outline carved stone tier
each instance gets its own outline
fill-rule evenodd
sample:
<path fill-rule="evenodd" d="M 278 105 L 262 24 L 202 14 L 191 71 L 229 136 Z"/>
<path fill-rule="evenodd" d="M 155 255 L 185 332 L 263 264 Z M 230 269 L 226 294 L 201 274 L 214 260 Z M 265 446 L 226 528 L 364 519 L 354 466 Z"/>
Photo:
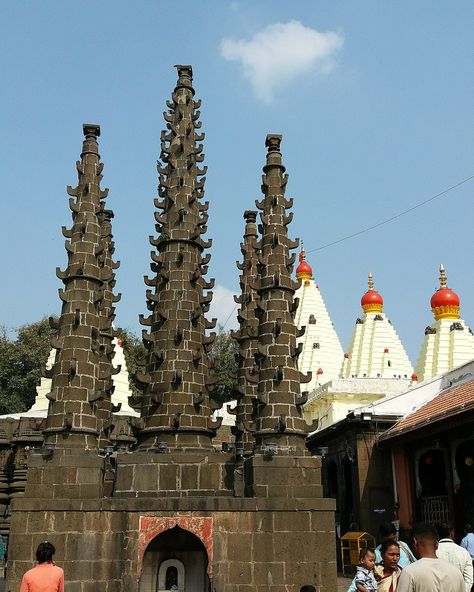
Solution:
<path fill-rule="evenodd" d="M 287 235 L 287 227 L 293 216 L 285 213 L 292 205 L 292 200 L 286 200 L 284 195 L 288 177 L 285 172 L 280 151 L 281 135 L 267 135 L 266 142 L 268 152 L 262 180 L 264 199 L 256 204 L 261 211 L 262 241 L 254 246 L 258 250 L 259 276 L 257 314 L 259 318 L 258 337 L 258 374 L 246 378 L 258 384 L 257 393 L 258 403 L 256 440 L 258 451 L 264 454 L 293 455 L 305 454 L 306 424 L 302 415 L 302 398 L 300 394 L 300 381 L 309 380 L 301 375 L 297 367 L 298 350 L 296 344 L 297 330 L 294 324 L 295 305 L 294 292 L 300 283 L 292 281 L 291 274 L 295 257 L 289 255 L 289 250 L 297 247 L 299 240 L 291 241 Z M 268 445 L 273 449 L 271 454 Z"/>
<path fill-rule="evenodd" d="M 216 321 L 208 322 L 203 315 L 209 308 L 213 292 L 203 293 L 214 286 L 214 280 L 204 281 L 210 256 L 203 256 L 203 250 L 211 245 L 211 241 L 203 241 L 202 236 L 206 231 L 208 202 L 202 203 L 206 168 L 198 166 L 204 159 L 202 142 L 204 135 L 195 131 L 201 127 L 198 108 L 201 102 L 193 100 L 192 71 L 191 66 L 177 66 L 178 81 L 171 100 L 167 102 L 169 109 L 164 115 L 168 131 L 163 131 L 161 136 L 162 144 L 161 160 L 163 164 L 158 163 L 160 200 L 154 200 L 158 210 L 155 214 L 157 237 L 149 240 L 156 250 L 151 253 L 153 277 L 145 277 L 145 282 L 150 288 L 147 293 L 149 316 L 140 318 L 140 323 L 150 329 L 143 331 L 144 343 L 148 351 L 144 370 L 137 374 L 138 383 L 144 391 L 141 420 L 138 424 L 140 449 L 152 449 L 164 442 L 170 450 L 212 449 L 212 438 L 220 424 L 211 419 L 211 410 L 219 407 L 210 402 L 210 393 L 215 380 L 209 376 L 208 353 L 215 335 L 206 336 L 206 329 L 215 327 Z"/>
<path fill-rule="evenodd" d="M 237 262 L 237 266 L 242 272 L 240 278 L 241 295 L 234 299 L 241 305 L 237 316 L 241 328 L 237 331 L 232 333 L 233 338 L 237 340 L 239 345 L 238 360 L 238 382 L 236 391 L 237 405 L 235 409 L 236 418 L 235 435 L 237 453 L 246 456 L 253 452 L 255 442 L 253 434 L 255 430 L 255 409 L 257 384 L 246 379 L 248 375 L 254 375 L 257 371 L 255 356 L 257 352 L 258 338 L 258 320 L 256 316 L 256 310 L 258 295 L 256 288 L 258 280 L 257 265 L 258 261 L 255 246 L 257 240 L 256 211 L 246 211 L 244 215 L 245 223 L 244 242 L 240 244 L 243 257 L 242 263 Z"/>
<path fill-rule="evenodd" d="M 57 270 L 57 274 L 64 284 L 64 290 L 60 290 L 60 297 L 63 303 L 60 317 L 56 326 L 59 334 L 51 341 L 57 352 L 55 362 L 50 372 L 52 380 L 51 392 L 48 396 L 50 402 L 45 433 L 45 442 L 60 448 L 76 448 L 96 450 L 98 433 L 97 406 L 103 395 L 101 388 L 110 371 L 100 367 L 101 330 L 105 324 L 100 311 L 104 297 L 104 287 L 111 278 L 111 269 L 105 266 L 102 259 L 105 245 L 102 235 L 100 217 L 103 207 L 102 201 L 108 193 L 100 190 L 101 173 L 103 166 L 100 162 L 97 139 L 100 134 L 100 126 L 85 124 L 83 128 L 85 137 L 80 161 L 76 163 L 78 174 L 78 187 L 67 187 L 73 222 L 71 230 L 63 228 L 68 256 L 68 264 L 65 271 Z"/>

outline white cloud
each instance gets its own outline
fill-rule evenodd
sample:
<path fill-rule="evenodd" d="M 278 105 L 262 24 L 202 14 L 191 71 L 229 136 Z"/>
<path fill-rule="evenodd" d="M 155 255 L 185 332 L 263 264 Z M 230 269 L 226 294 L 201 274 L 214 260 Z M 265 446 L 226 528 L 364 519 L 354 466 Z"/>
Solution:
<path fill-rule="evenodd" d="M 233 298 L 235 293 L 223 286 L 217 285 L 213 292 L 213 298 L 211 304 L 209 313 L 206 317 L 210 318 L 218 318 L 218 325 L 225 325 L 225 330 L 238 329 L 237 314 L 238 307 Z"/>
<path fill-rule="evenodd" d="M 344 38 L 340 33 L 330 31 L 326 32 L 319 32 L 309 27 L 304 26 L 301 22 L 294 20 L 287 23 L 277 23 L 269 25 L 257 33 L 250 39 L 223 39 L 220 46 L 221 55 L 227 60 L 240 62 L 242 67 L 244 76 L 249 79 L 258 98 L 266 103 L 271 103 L 275 90 L 289 83 L 298 77 L 309 72 L 320 74 L 328 74 L 335 65 L 335 54 L 343 46 Z"/>

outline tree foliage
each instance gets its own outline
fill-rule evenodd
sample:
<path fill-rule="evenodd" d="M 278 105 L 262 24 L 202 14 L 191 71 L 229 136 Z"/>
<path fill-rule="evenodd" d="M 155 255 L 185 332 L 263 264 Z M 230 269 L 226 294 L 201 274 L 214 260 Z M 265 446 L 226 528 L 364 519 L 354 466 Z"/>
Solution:
<path fill-rule="evenodd" d="M 56 333 L 50 326 L 46 316 L 40 321 L 24 325 L 19 328 L 15 337 L 9 337 L 4 326 L 0 328 L 0 414 L 25 411 L 33 405 L 36 394 L 36 386 L 38 385 L 51 348 L 50 338 Z"/>
<path fill-rule="evenodd" d="M 48 317 L 45 317 L 39 321 L 21 326 L 14 337 L 9 336 L 5 327 L 0 326 L 0 414 L 26 411 L 33 405 L 36 394 L 36 387 L 39 383 L 51 349 L 50 339 L 57 332 L 49 327 Z M 239 346 L 231 337 L 230 333 L 219 327 L 218 333 L 209 356 L 215 362 L 215 370 L 218 380 L 214 393 L 215 398 L 223 402 L 231 400 L 236 381 L 237 363 L 235 357 Z M 146 351 L 140 338 L 131 331 L 125 328 L 120 334 L 135 404 L 140 402 L 141 392 L 134 386 L 132 378 L 138 367 L 136 361 L 146 355 Z"/>
<path fill-rule="evenodd" d="M 129 382 L 133 395 L 134 402 L 138 402 L 142 395 L 141 391 L 134 385 L 133 377 L 138 368 L 137 361 L 144 358 L 146 354 L 146 350 L 141 339 L 130 330 L 128 329 L 122 329 L 119 337 L 122 341 L 123 350 L 129 376 Z"/>
<path fill-rule="evenodd" d="M 213 394 L 218 401 L 225 402 L 233 399 L 233 390 L 236 385 L 236 374 L 238 369 L 238 365 L 236 359 L 236 354 L 238 351 L 238 344 L 231 336 L 230 332 L 224 330 L 223 327 L 219 326 L 217 335 L 209 356 L 215 363 L 214 370 L 218 380 Z"/>

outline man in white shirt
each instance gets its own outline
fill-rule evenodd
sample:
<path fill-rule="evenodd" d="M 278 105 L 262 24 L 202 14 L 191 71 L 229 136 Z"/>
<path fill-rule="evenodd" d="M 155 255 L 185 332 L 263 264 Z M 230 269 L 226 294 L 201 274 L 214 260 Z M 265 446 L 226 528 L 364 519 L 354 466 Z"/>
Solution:
<path fill-rule="evenodd" d="M 443 559 L 437 558 L 436 551 L 438 544 L 438 535 L 436 529 L 430 524 L 423 523 L 413 526 L 413 548 L 419 560 L 403 569 L 397 587 L 397 592 L 465 592 L 464 581 L 459 569 Z"/>
<path fill-rule="evenodd" d="M 440 539 L 438 543 L 438 547 L 436 553 L 438 558 L 444 559 L 458 568 L 463 577 L 465 585 L 465 591 L 470 592 L 473 582 L 473 568 L 471 556 L 467 550 L 458 545 L 454 541 L 454 529 L 452 525 L 447 523 L 441 523 L 436 526 Z"/>

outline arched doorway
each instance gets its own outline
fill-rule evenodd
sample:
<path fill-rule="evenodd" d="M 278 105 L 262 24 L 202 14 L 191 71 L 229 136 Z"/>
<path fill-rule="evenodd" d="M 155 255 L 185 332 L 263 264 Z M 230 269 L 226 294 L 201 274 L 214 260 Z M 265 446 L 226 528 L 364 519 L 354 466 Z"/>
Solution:
<path fill-rule="evenodd" d="M 419 512 L 421 520 L 432 523 L 441 522 L 445 522 L 450 520 L 448 503 L 447 486 L 447 475 L 444 450 L 438 448 L 425 451 L 419 457 L 417 465 L 417 485 L 419 505 Z"/>
<path fill-rule="evenodd" d="M 209 582 L 207 574 L 208 556 L 203 543 L 195 534 L 176 526 L 159 534 L 148 544 L 143 557 L 143 566 L 139 590 L 141 592 L 163 592 L 171 590 L 178 592 L 208 592 Z"/>

